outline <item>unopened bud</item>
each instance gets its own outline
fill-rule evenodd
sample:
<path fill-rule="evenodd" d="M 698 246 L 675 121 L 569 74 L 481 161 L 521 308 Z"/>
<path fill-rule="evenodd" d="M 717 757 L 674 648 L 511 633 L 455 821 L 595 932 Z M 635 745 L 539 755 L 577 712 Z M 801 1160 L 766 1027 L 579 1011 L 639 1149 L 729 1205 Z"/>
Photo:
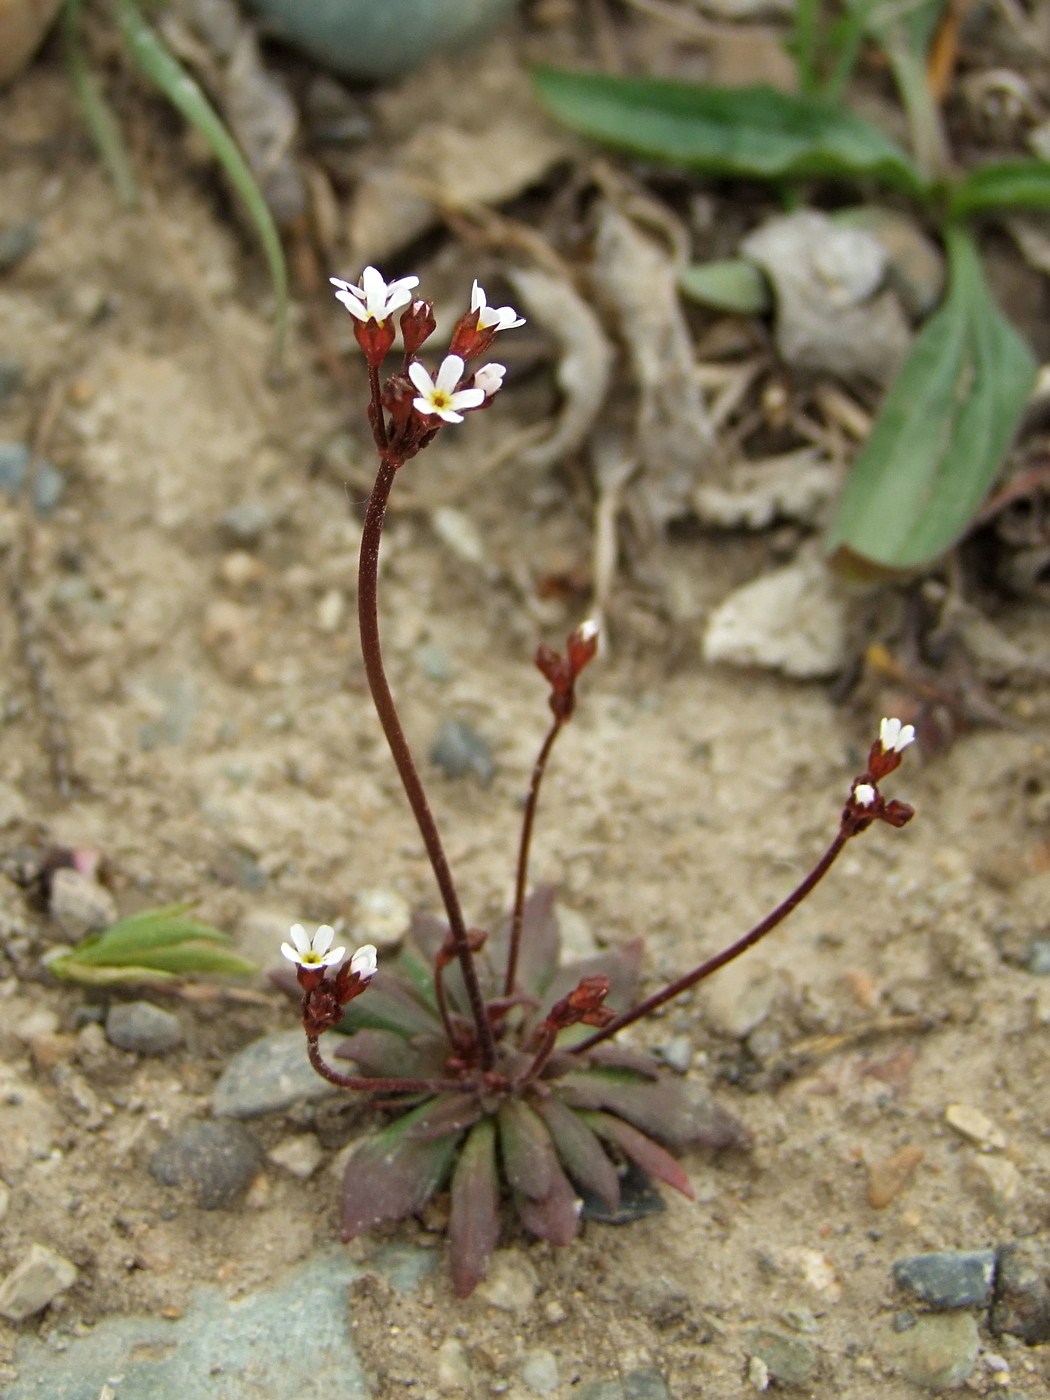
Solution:
<path fill-rule="evenodd" d="M 412 302 L 401 317 L 400 322 L 406 356 L 414 355 L 436 329 L 436 321 L 432 303 L 424 298 Z"/>

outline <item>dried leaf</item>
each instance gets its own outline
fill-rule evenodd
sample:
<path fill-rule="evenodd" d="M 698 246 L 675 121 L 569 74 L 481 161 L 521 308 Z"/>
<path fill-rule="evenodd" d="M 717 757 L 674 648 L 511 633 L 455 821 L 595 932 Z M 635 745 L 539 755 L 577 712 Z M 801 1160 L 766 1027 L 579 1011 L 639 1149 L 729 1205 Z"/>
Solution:
<path fill-rule="evenodd" d="M 578 1232 L 581 1203 L 559 1163 L 554 1159 L 551 1189 L 544 1199 L 537 1201 L 522 1195 L 515 1195 L 515 1206 L 523 1227 L 538 1237 L 560 1246 L 568 1245 Z"/>
<path fill-rule="evenodd" d="M 452 1277 L 457 1295 L 462 1298 L 467 1297 L 484 1275 L 487 1262 L 499 1238 L 499 1179 L 495 1153 L 495 1124 L 491 1118 L 484 1118 L 472 1128 L 462 1150 L 452 1179 L 449 1233 Z"/>
<path fill-rule="evenodd" d="M 411 1129 L 431 1111 L 429 1100 L 364 1141 L 348 1161 L 342 1187 L 342 1239 L 346 1242 L 383 1220 L 401 1219 L 421 1209 L 444 1181 L 452 1161 L 460 1134 L 456 1133 L 437 1140 L 417 1141 L 410 1136 Z"/>
<path fill-rule="evenodd" d="M 612 1142 L 628 1157 L 653 1176 L 678 1190 L 689 1199 L 695 1198 L 688 1176 L 677 1160 L 656 1143 L 617 1117 L 602 1113 L 586 1113 L 581 1115 L 594 1132 Z"/>
<path fill-rule="evenodd" d="M 595 1134 L 579 1115 L 552 1096 L 535 1102 L 535 1107 L 550 1132 L 558 1156 L 571 1177 L 581 1189 L 597 1197 L 614 1213 L 618 1208 L 620 1200 L 620 1185 L 616 1171 Z"/>
<path fill-rule="evenodd" d="M 568 280 L 537 269 L 506 271 L 530 318 L 556 337 L 560 351 L 555 381 L 565 398 L 550 436 L 521 454 L 519 460 L 531 467 L 543 470 L 572 454 L 584 443 L 601 410 L 609 388 L 614 352 L 596 314 Z"/>
<path fill-rule="evenodd" d="M 637 485 L 652 523 L 659 527 L 689 511 L 698 474 L 713 448 L 713 435 L 696 377 L 692 344 L 678 299 L 677 270 L 664 250 L 609 204 L 601 205 L 597 233 L 594 275 L 596 283 L 617 314 L 639 393 L 635 430 L 644 470 Z"/>
<path fill-rule="evenodd" d="M 551 1189 L 553 1172 L 557 1164 L 553 1144 L 549 1133 L 543 1122 L 529 1106 L 517 1099 L 511 1099 L 502 1104 L 498 1113 L 501 1152 L 504 1172 L 513 1190 L 533 1200 L 543 1200 Z"/>

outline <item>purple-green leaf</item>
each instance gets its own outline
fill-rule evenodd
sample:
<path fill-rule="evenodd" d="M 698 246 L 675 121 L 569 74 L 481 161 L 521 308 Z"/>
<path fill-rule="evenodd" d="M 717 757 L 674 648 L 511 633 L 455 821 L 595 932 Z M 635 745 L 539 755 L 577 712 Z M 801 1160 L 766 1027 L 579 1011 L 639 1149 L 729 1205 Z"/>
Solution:
<path fill-rule="evenodd" d="M 427 1107 L 428 1111 L 413 1125 L 408 1134 L 410 1138 L 420 1141 L 442 1137 L 451 1132 L 461 1132 L 476 1123 L 484 1112 L 476 1093 L 450 1093 L 440 1095 L 431 1101 Z"/>
<path fill-rule="evenodd" d="M 403 1036 L 389 1030 L 370 1029 L 358 1031 L 345 1039 L 335 1052 L 336 1058 L 353 1060 L 363 1075 L 385 1078 L 424 1078 L 431 1072 L 425 1060 Z"/>
<path fill-rule="evenodd" d="M 529 1106 L 517 1099 L 509 1099 L 500 1106 L 498 1113 L 501 1152 L 504 1172 L 508 1181 L 514 1190 L 533 1200 L 543 1199 L 550 1191 L 553 1171 L 557 1164 L 554 1149 L 549 1132 L 543 1122 Z"/>
<path fill-rule="evenodd" d="M 517 973 L 518 988 L 531 996 L 542 996 L 557 973 L 560 944 L 560 939 L 554 907 L 555 889 L 550 885 L 541 885 L 531 892 L 524 901 Z M 489 940 L 487 961 L 501 987 L 508 957 L 511 922 L 508 916 Z"/>
<path fill-rule="evenodd" d="M 558 1246 L 568 1245 L 578 1232 L 581 1203 L 560 1165 L 555 1159 L 549 1191 L 542 1200 L 534 1200 L 522 1194 L 515 1194 L 515 1205 L 522 1225 L 534 1235 Z"/>
<path fill-rule="evenodd" d="M 457 1296 L 467 1297 L 483 1276 L 488 1258 L 497 1244 L 499 1233 L 499 1180 L 495 1151 L 495 1124 L 491 1118 L 483 1118 L 472 1127 L 460 1154 L 452 1179 L 449 1233 L 452 1276 Z"/>
<path fill-rule="evenodd" d="M 599 1135 L 614 1143 L 628 1157 L 653 1176 L 678 1190 L 689 1199 L 695 1199 L 688 1175 L 674 1157 L 656 1143 L 621 1119 L 609 1114 L 595 1112 L 582 1114 L 586 1123 Z"/>
<path fill-rule="evenodd" d="M 542 1019 L 555 1003 L 575 989 L 583 977 L 601 974 L 609 978 L 609 991 L 605 1004 L 618 1013 L 629 1009 L 635 1002 L 642 955 L 644 947 L 642 940 L 637 939 L 588 959 L 569 964 L 559 969 L 554 979 L 546 989 L 536 1019 Z"/>
<path fill-rule="evenodd" d="M 432 1109 L 429 1100 L 365 1140 L 348 1161 L 342 1187 L 342 1237 L 345 1243 L 382 1221 L 401 1219 L 422 1209 L 447 1176 L 460 1134 L 456 1133 L 436 1140 L 417 1141 L 410 1136 L 411 1129 Z"/>
<path fill-rule="evenodd" d="M 565 1075 L 551 1085 L 570 1107 L 585 1109 L 607 1109 L 630 1122 L 643 1132 L 654 1135 L 672 1147 L 682 1147 L 693 1139 L 693 1122 L 690 1102 L 681 1086 L 665 1077 L 653 1083 L 627 1071 L 615 1070 L 586 1070 Z"/>
<path fill-rule="evenodd" d="M 418 1034 L 438 1032 L 441 1023 L 395 974 L 380 970 L 372 978 L 366 991 L 351 1002 L 338 1029 L 346 1033 L 363 1029 L 376 1029 L 389 1030 L 408 1037 Z"/>
<path fill-rule="evenodd" d="M 599 1198 L 612 1213 L 618 1209 L 620 1201 L 620 1185 L 616 1170 L 595 1134 L 583 1119 L 554 1096 L 535 1100 L 535 1107 L 550 1132 L 557 1154 L 572 1180 L 582 1189 Z"/>

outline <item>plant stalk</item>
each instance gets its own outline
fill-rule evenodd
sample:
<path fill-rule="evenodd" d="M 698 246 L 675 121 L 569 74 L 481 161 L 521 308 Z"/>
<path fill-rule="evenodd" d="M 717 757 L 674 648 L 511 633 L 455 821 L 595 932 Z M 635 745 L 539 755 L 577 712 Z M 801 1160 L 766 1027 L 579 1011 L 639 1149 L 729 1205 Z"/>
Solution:
<path fill-rule="evenodd" d="M 377 1078 L 343 1075 L 329 1066 L 322 1057 L 319 1046 L 318 1037 L 307 1035 L 308 1053 L 311 1065 L 319 1075 L 338 1087 L 351 1090 L 398 1093 L 405 1092 L 416 1092 L 433 1093 L 451 1090 L 461 1091 L 467 1086 L 463 1080 L 445 1080 Z"/>
<path fill-rule="evenodd" d="M 531 840 L 541 784 L 553 745 L 565 722 L 564 718 L 556 716 L 538 755 L 533 771 L 529 791 L 524 810 L 517 865 L 515 893 L 503 996 L 510 996 L 514 993 L 520 946 Z"/>

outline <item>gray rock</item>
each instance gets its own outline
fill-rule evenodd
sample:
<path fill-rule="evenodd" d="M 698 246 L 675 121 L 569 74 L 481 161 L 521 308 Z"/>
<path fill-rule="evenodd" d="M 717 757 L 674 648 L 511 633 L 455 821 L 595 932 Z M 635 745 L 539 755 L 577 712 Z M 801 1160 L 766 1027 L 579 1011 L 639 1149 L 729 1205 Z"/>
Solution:
<path fill-rule="evenodd" d="M 835 218 L 837 225 L 867 230 L 877 238 L 886 252 L 888 280 L 912 320 L 919 320 L 930 312 L 942 297 L 946 280 L 944 258 L 940 251 L 911 218 L 897 211 L 872 205 L 866 205 L 836 213 Z"/>
<path fill-rule="evenodd" d="M 61 868 L 54 871 L 51 878 L 49 900 L 49 913 L 60 925 L 65 933 L 73 939 L 78 939 L 90 932 L 105 930 L 117 921 L 117 908 L 111 893 L 88 876 L 72 868 Z"/>
<path fill-rule="evenodd" d="M 895 1359 L 906 1379 L 927 1389 L 938 1390 L 962 1385 L 973 1374 L 979 1353 L 979 1336 L 976 1322 L 972 1312 L 958 1311 L 926 1315 L 918 1318 L 914 1327 L 900 1335 L 895 1341 Z"/>
<path fill-rule="evenodd" d="M 688 1034 L 681 1034 L 673 1037 L 659 1048 L 659 1053 L 665 1064 L 677 1073 L 684 1074 L 688 1071 L 692 1062 L 693 1054 L 692 1040 Z"/>
<path fill-rule="evenodd" d="M 1010 1334 L 1033 1346 L 1050 1341 L 1050 1248 L 1033 1237 L 1015 1241 L 998 1249 L 994 1298 L 989 1317 L 990 1328 L 995 1335 Z"/>
<path fill-rule="evenodd" d="M 60 1352 L 27 1330 L 15 1340 L 17 1378 L 4 1382 L 3 1400 L 93 1400 L 116 1391 L 120 1400 L 258 1400 L 353 1400 L 368 1400 L 371 1395 L 355 1350 L 346 1290 L 357 1272 L 346 1251 L 338 1247 L 320 1252 L 280 1277 L 280 1281 L 231 1299 L 214 1283 L 195 1288 L 185 1313 L 177 1319 L 117 1314 L 104 1315 L 85 1335 L 65 1337 Z"/>
<path fill-rule="evenodd" d="M 644 1280 L 635 1291 L 631 1300 L 634 1307 L 659 1329 L 670 1327 L 682 1321 L 690 1311 L 690 1300 L 688 1294 L 681 1285 L 664 1275 L 657 1275 Z"/>
<path fill-rule="evenodd" d="M 25 484 L 31 458 L 29 447 L 22 442 L 0 442 L 0 490 L 13 499 L 19 495 Z M 47 460 L 37 464 L 33 485 L 33 502 L 35 510 L 41 514 L 47 514 L 57 507 L 65 488 L 65 476 Z"/>
<path fill-rule="evenodd" d="M 254 1135 L 240 1123 L 214 1120 L 190 1120 L 157 1150 L 150 1163 L 150 1173 L 165 1186 L 189 1185 L 194 1188 L 198 1206 L 208 1210 L 230 1207 L 257 1174 L 262 1162 L 262 1149 Z"/>
<path fill-rule="evenodd" d="M 666 1203 L 651 1177 L 638 1165 L 629 1162 L 619 1171 L 620 1183 L 620 1202 L 616 1211 L 611 1211 L 601 1199 L 582 1188 L 577 1188 L 583 1203 L 580 1214 L 582 1219 L 613 1225 L 624 1225 L 667 1211 Z"/>
<path fill-rule="evenodd" d="M 110 1042 L 121 1049 L 147 1055 L 161 1055 L 173 1050 L 183 1043 L 183 1032 L 178 1017 L 146 1001 L 137 1001 L 132 1003 L 114 1004 L 106 1017 L 106 1035 Z"/>
<path fill-rule="evenodd" d="M 40 225 L 32 220 L 25 220 L 9 226 L 0 233 L 0 271 L 6 271 L 25 258 L 36 246 L 39 240 L 40 232 Z"/>
<path fill-rule="evenodd" d="M 574 1400 L 672 1400 L 665 1381 L 657 1370 L 650 1368 L 640 1368 L 627 1373 L 622 1380 L 616 1379 L 599 1380 L 572 1390 Z"/>
<path fill-rule="evenodd" d="M 273 523 L 273 517 L 268 507 L 259 501 L 247 500 L 230 508 L 221 516 L 220 523 L 224 530 L 238 543 L 247 544 L 256 544 L 271 527 Z"/>
<path fill-rule="evenodd" d="M 524 1384 L 535 1393 L 541 1395 L 547 1395 L 557 1392 L 559 1385 L 559 1372 L 556 1358 L 552 1352 L 544 1348 L 537 1348 L 524 1353 L 519 1373 Z"/>
<path fill-rule="evenodd" d="M 895 293 L 879 290 L 885 278 L 888 259 L 881 241 L 866 230 L 839 226 L 829 216 L 811 209 L 772 219 L 742 242 L 741 252 L 759 266 L 774 284 L 777 300 L 777 344 L 786 362 L 800 368 L 826 371 L 846 379 L 858 375 L 880 384 L 889 384 L 908 351 L 911 336 L 908 324 Z"/>
<path fill-rule="evenodd" d="M 0 354 L 0 402 L 20 388 L 24 380 L 24 367 L 19 361 Z"/>
<path fill-rule="evenodd" d="M 456 719 L 443 722 L 435 737 L 430 753 L 431 762 L 440 768 L 452 780 L 474 773 L 483 787 L 489 785 L 495 773 L 495 764 L 488 745 L 467 723 Z"/>
<path fill-rule="evenodd" d="M 34 1243 L 16 1266 L 0 1285 L 0 1315 L 11 1321 L 18 1322 L 40 1311 L 75 1282 L 78 1271 L 74 1265 L 49 1247 Z"/>
<path fill-rule="evenodd" d="M 758 1326 L 748 1330 L 745 1337 L 749 1355 L 759 1358 L 765 1365 L 771 1377 L 785 1384 L 804 1385 L 808 1382 L 816 1366 L 817 1355 L 814 1345 L 803 1337 L 796 1335 L 790 1335 L 765 1326 Z"/>
<path fill-rule="evenodd" d="M 309 1062 L 305 1039 L 301 1029 L 270 1034 L 252 1043 L 230 1060 L 214 1088 L 212 1110 L 216 1117 L 247 1118 L 285 1109 L 300 1101 L 316 1101 L 334 1094 L 338 1090 L 315 1072 Z M 322 1053 L 328 1061 L 343 1038 L 333 1031 L 321 1038 Z"/>
<path fill-rule="evenodd" d="M 1027 970 L 1034 975 L 1043 976 L 1050 976 L 1050 940 L 1040 939 L 1033 941 L 1029 948 L 1027 963 Z"/>
<path fill-rule="evenodd" d="M 781 978 L 776 970 L 762 960 L 749 961 L 745 958 L 727 967 L 709 982 L 701 995 L 705 1019 L 714 1032 L 735 1039 L 744 1039 L 764 1021 L 772 1009 L 781 984 Z"/>
<path fill-rule="evenodd" d="M 995 1252 L 989 1249 L 977 1251 L 947 1250 L 902 1258 L 893 1264 L 893 1275 L 898 1286 L 910 1291 L 930 1306 L 945 1309 L 984 1305 L 991 1294 L 995 1265 Z"/>
<path fill-rule="evenodd" d="M 515 1249 L 496 1250 L 491 1258 L 486 1275 L 476 1291 L 482 1300 L 503 1311 L 522 1313 L 531 1306 L 539 1290 L 539 1278 L 531 1261 L 522 1251 Z"/>

